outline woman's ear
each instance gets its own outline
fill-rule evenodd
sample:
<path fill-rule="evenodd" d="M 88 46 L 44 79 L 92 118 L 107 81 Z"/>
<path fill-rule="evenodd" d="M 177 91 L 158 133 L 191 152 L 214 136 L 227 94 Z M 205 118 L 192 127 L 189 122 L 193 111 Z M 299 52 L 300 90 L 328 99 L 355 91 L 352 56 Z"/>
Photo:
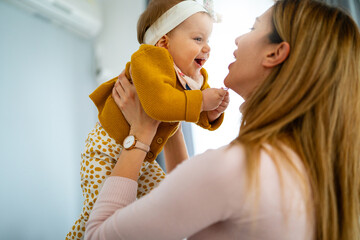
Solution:
<path fill-rule="evenodd" d="M 169 39 L 167 35 L 165 35 L 161 37 L 155 45 L 156 46 L 161 47 L 167 49 L 168 49 L 169 43 Z"/>
<path fill-rule="evenodd" d="M 263 66 L 269 68 L 275 67 L 276 66 L 284 62 L 287 58 L 290 52 L 290 47 L 289 43 L 285 42 L 282 42 L 278 44 L 272 44 L 270 51 L 267 54 L 264 60 L 263 61 Z"/>

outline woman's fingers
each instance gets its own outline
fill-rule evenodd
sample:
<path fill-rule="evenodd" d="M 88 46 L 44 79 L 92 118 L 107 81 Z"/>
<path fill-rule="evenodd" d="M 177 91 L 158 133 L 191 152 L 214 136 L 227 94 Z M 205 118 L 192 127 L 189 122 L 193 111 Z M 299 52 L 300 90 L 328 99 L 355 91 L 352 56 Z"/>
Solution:
<path fill-rule="evenodd" d="M 120 96 L 120 98 L 123 96 L 125 96 L 125 90 L 122 83 L 126 81 L 127 81 L 127 79 L 125 75 L 125 74 L 124 70 L 118 77 L 118 81 L 115 84 L 115 86 L 116 90 Z"/>
<path fill-rule="evenodd" d="M 112 90 L 112 96 L 115 102 L 120 109 L 121 111 L 123 108 L 123 102 L 120 95 L 119 95 L 117 91 L 116 86 L 114 86 Z"/>
<path fill-rule="evenodd" d="M 230 101 L 229 93 L 227 93 L 223 100 L 223 102 L 227 103 L 227 105 Z"/>
<path fill-rule="evenodd" d="M 141 139 L 146 132 L 156 133 L 156 130 L 160 122 L 153 119 L 148 116 L 143 109 L 140 102 L 134 85 L 130 83 L 126 77 L 123 71 L 119 76 L 113 88 L 112 95 L 115 102 L 121 111 L 124 117 L 131 127 L 131 132 Z"/>
<path fill-rule="evenodd" d="M 115 101 L 118 106 L 123 112 L 125 111 L 129 112 L 128 111 L 125 107 L 125 106 L 130 105 L 134 106 L 135 105 L 139 102 L 137 95 L 136 90 L 134 85 L 130 83 L 125 74 L 125 70 L 118 77 L 118 79 L 115 84 L 113 88 L 112 94 Z"/>
<path fill-rule="evenodd" d="M 136 92 L 135 86 L 129 81 L 125 75 L 124 71 L 123 73 L 119 75 L 118 80 L 120 87 L 121 85 L 121 90 L 119 87 L 118 91 L 121 97 L 122 96 L 127 96 L 134 99 Z"/>
<path fill-rule="evenodd" d="M 116 81 L 112 90 L 112 96 L 114 100 L 120 109 L 123 109 L 124 102 L 126 99 L 125 91 L 120 82 L 120 80 L 124 78 L 126 79 L 125 74 L 125 70 L 118 76 L 118 80 Z"/>

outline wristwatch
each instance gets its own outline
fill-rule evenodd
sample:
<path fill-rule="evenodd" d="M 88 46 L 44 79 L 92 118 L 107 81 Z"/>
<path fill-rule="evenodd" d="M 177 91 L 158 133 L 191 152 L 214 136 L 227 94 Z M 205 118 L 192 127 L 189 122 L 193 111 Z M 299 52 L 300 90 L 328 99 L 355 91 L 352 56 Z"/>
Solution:
<path fill-rule="evenodd" d="M 124 149 L 129 150 L 135 148 L 137 148 L 146 152 L 148 152 L 150 150 L 150 146 L 143 143 L 137 140 L 135 136 L 131 135 L 129 135 L 124 139 L 123 144 Z"/>

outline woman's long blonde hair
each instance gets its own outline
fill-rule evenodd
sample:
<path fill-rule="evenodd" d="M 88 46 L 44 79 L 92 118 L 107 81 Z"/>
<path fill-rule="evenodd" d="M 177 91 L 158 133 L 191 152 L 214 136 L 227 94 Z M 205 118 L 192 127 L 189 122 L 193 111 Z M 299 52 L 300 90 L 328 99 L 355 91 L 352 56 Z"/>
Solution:
<path fill-rule="evenodd" d="M 339 9 L 314 0 L 278 0 L 273 7 L 273 19 L 274 30 L 269 39 L 273 42 L 288 41 L 291 50 L 287 60 L 275 68 L 270 75 L 253 93 L 242 108 L 243 118 L 239 135 L 232 143 L 240 143 L 244 146 L 247 156 L 248 175 L 250 182 L 256 178 L 259 164 L 259 151 L 264 143 L 270 143 L 276 150 L 281 151 L 280 143 L 286 143 L 298 153 L 304 165 L 309 179 L 315 214 L 315 240 L 339 240 L 360 239 L 359 223 L 360 219 L 360 104 L 360 38 L 359 29 L 354 21 L 345 13 Z"/>

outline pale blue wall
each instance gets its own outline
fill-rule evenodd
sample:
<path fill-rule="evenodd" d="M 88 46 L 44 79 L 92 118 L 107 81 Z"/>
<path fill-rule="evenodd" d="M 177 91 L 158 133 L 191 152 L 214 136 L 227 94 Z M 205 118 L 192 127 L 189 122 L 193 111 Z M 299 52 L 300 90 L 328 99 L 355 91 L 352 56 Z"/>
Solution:
<path fill-rule="evenodd" d="M 80 212 L 82 199 L 80 188 L 80 154 L 84 146 L 84 139 L 96 121 L 96 111 L 87 95 L 97 86 L 94 76 L 94 56 L 92 42 L 59 28 L 8 3 L 0 0 L 0 148 L 0 239 L 7 240 L 20 239 L 33 240 L 50 239 L 64 239 L 73 222 Z"/>

